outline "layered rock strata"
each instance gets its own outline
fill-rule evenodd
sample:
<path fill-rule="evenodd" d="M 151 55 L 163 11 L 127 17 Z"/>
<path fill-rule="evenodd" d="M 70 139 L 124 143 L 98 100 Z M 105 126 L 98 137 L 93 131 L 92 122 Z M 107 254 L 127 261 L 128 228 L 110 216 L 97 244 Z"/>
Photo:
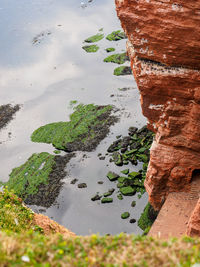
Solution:
<path fill-rule="evenodd" d="M 116 0 L 117 13 L 121 21 L 122 26 L 125 32 L 128 37 L 127 48 L 134 76 L 141 94 L 141 103 L 144 116 L 148 119 L 148 127 L 156 133 L 155 139 L 152 146 L 145 186 L 149 195 L 149 199 L 154 208 L 158 210 L 162 204 L 169 192 L 186 191 L 190 189 L 190 183 L 192 179 L 193 173 L 200 169 L 200 59 L 200 0 L 195 1 L 179 0 L 175 2 L 171 0 L 164 0 L 160 1 L 152 0 Z"/>

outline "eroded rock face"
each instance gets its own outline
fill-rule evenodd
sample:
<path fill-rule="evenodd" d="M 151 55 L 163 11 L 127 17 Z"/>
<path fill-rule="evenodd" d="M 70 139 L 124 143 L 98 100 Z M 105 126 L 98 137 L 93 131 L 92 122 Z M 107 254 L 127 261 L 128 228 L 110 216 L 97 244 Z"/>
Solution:
<path fill-rule="evenodd" d="M 190 218 L 187 229 L 187 235 L 194 237 L 195 236 L 200 236 L 200 200 L 199 200 Z"/>
<path fill-rule="evenodd" d="M 181 191 L 185 191 L 189 189 L 193 171 L 200 168 L 200 59 L 200 0 L 195 1 L 179 0 L 175 2 L 170 0 L 154 1 L 156 0 L 116 0 L 117 12 L 123 27 L 128 37 L 127 50 L 131 60 L 131 66 L 141 94 L 141 102 L 143 113 L 148 119 L 149 123 L 148 127 L 156 133 L 156 136 L 152 146 L 150 159 L 145 186 L 149 196 L 149 200 L 155 209 L 159 209 L 169 192 Z"/>

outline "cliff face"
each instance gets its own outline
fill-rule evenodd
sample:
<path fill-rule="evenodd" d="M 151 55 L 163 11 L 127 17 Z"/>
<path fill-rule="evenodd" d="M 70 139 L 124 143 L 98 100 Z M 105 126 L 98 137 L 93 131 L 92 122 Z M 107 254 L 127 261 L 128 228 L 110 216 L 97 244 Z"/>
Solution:
<path fill-rule="evenodd" d="M 141 94 L 141 103 L 144 116 L 148 119 L 148 127 L 156 133 L 156 136 L 152 146 L 150 160 L 145 185 L 151 203 L 155 209 L 159 209 L 169 192 L 181 191 L 185 191 L 189 190 L 192 177 L 195 170 L 200 170 L 200 60 L 200 0 L 178 0 L 175 2 L 171 0 L 116 0 L 117 13 L 121 21 L 122 26 L 128 37 L 127 50 L 131 60 L 131 66 Z"/>

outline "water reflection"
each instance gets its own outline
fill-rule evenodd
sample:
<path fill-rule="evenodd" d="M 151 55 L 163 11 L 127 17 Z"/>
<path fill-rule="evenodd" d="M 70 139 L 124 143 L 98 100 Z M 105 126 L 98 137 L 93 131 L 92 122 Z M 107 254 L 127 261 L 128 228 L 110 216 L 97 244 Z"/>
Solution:
<path fill-rule="evenodd" d="M 129 126 L 135 125 L 140 127 L 146 123 L 141 113 L 137 88 L 132 76 L 122 77 L 116 77 L 112 75 L 115 64 L 102 62 L 107 55 L 105 48 L 112 46 L 116 48 L 116 52 L 120 52 L 125 49 L 125 40 L 113 43 L 104 39 L 99 42 L 100 50 L 93 54 L 88 54 L 81 48 L 84 39 L 98 32 L 99 28 L 104 28 L 105 35 L 114 30 L 119 29 L 120 25 L 115 13 L 114 2 L 109 0 L 93 1 L 85 8 L 81 8 L 81 1 L 76 0 L 35 0 L 31 1 L 23 0 L 2 0 L 0 4 L 0 39 L 1 43 L 0 56 L 0 96 L 1 104 L 8 103 L 19 103 L 24 105 L 7 128 L 0 132 L 0 139 L 3 143 L 0 147 L 1 151 L 0 155 L 1 167 L 0 174 L 1 180 L 6 181 L 11 169 L 24 163 L 31 154 L 46 151 L 52 153 L 54 149 L 50 145 L 31 143 L 30 138 L 31 133 L 40 126 L 51 122 L 67 120 L 72 110 L 69 106 L 70 100 L 76 100 L 80 103 L 113 104 L 120 109 L 121 118 L 120 122 L 111 128 L 111 132 L 107 138 L 102 141 L 95 152 L 87 153 L 87 157 L 82 162 L 82 153 L 77 153 L 77 158 L 72 160 L 71 164 L 68 168 L 69 175 L 65 179 L 65 184 L 54 206 L 46 210 L 45 213 L 78 234 L 87 234 L 91 231 L 103 233 L 118 233 L 122 231 L 137 233 L 141 231 L 137 226 L 121 220 L 120 215 L 124 210 L 131 211 L 132 216 L 137 219 L 147 200 L 146 196 L 139 200 L 135 209 L 129 207 L 132 199 L 127 198 L 120 202 L 116 198 L 112 204 L 100 205 L 90 201 L 91 196 L 98 191 L 106 192 L 112 186 L 105 177 L 109 169 L 115 170 L 116 166 L 109 163 L 109 158 L 101 162 L 96 155 L 100 153 L 105 154 L 107 148 L 117 135 L 121 134 L 125 135 Z M 79 189 L 75 186 L 70 185 L 71 178 L 77 178 L 82 182 L 87 182 L 87 189 Z M 120 92 L 116 89 L 122 87 L 132 87 L 131 91 Z M 105 182 L 101 187 L 97 183 L 99 178 Z M 40 42 L 33 43 L 34 38 L 40 36 Z M 8 132 L 12 132 L 12 136 L 8 139 Z M 39 210 L 40 206 L 32 208 Z M 42 37 L 41 33 L 45 33 Z"/>

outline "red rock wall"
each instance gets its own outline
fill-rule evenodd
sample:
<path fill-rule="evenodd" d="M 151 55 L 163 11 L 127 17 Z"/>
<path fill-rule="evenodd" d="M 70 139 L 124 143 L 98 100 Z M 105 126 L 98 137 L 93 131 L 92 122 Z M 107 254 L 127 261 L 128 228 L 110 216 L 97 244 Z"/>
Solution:
<path fill-rule="evenodd" d="M 116 0 L 117 13 L 121 21 L 122 26 L 128 37 L 127 50 L 131 60 L 132 69 L 141 94 L 141 103 L 144 116 L 147 116 L 149 128 L 156 133 L 155 141 L 152 146 L 150 159 L 145 186 L 149 195 L 149 200 L 155 209 L 159 209 L 169 192 L 182 191 L 189 190 L 190 183 L 193 171 L 200 168 L 200 58 L 200 0 L 176 0 L 178 1 L 166 0 L 159 1 L 153 0 Z"/>

